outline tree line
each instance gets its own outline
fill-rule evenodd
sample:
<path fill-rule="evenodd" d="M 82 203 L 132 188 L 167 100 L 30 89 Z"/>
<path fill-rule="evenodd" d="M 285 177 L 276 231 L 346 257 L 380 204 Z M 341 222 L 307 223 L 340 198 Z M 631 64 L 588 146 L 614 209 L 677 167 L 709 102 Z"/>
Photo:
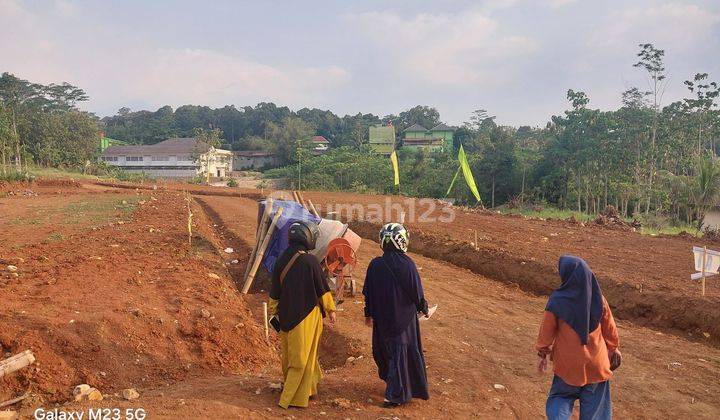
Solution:
<path fill-rule="evenodd" d="M 100 129 L 98 119 L 90 113 L 81 111 L 77 108 L 77 104 L 88 99 L 86 93 L 81 89 L 67 83 L 45 85 L 28 81 L 4 72 L 0 77 L 0 170 L 4 176 L 10 172 L 22 173 L 29 162 L 45 166 L 68 167 L 81 170 L 97 153 Z"/>
<path fill-rule="evenodd" d="M 568 109 L 542 127 L 498 125 L 486 110 L 477 110 L 455 133 L 455 146 L 464 145 L 484 203 L 492 207 L 500 205 L 521 206 L 550 204 L 561 208 L 596 214 L 611 204 L 625 217 L 638 217 L 654 223 L 677 222 L 703 224 L 705 215 L 720 199 L 720 165 L 717 159 L 720 136 L 720 112 L 717 105 L 720 88 L 706 73 L 697 73 L 684 82 L 688 92 L 686 98 L 664 105 L 662 101 L 668 78 L 664 63 L 665 52 L 651 44 L 640 44 L 635 66 L 647 79 L 647 88 L 633 87 L 620 93 L 621 105 L 619 109 L 607 111 L 591 108 L 589 97 L 584 91 L 567 90 Z M 304 182 L 310 187 L 395 193 L 388 164 L 375 163 L 372 156 L 352 156 L 343 150 L 306 164 Z M 452 157 L 431 153 L 402 151 L 400 155 L 401 192 L 422 196 L 442 197 L 449 194 L 444 190 L 458 166 Z M 448 195 L 463 202 L 473 202 L 469 189 L 461 187 Z M 293 166 L 271 172 L 292 179 Z M 435 122 L 424 123 L 415 115 L 415 121 L 430 127 Z"/>
<path fill-rule="evenodd" d="M 633 87 L 619 94 L 621 106 L 614 110 L 594 109 L 586 92 L 572 89 L 567 91 L 568 108 L 540 127 L 499 125 L 487 110 L 479 109 L 455 131 L 455 148 L 464 145 L 485 205 L 495 207 L 500 205 L 521 206 L 545 204 L 594 214 L 612 203 L 625 216 L 658 215 L 677 221 L 702 223 L 705 213 L 718 201 L 720 174 L 716 158 L 720 134 L 720 112 L 717 105 L 720 88 L 706 73 L 685 76 L 686 98 L 666 104 L 662 99 L 669 79 L 664 64 L 665 52 L 651 44 L 640 44 L 634 67 L 647 79 L 647 87 Z M 82 90 L 68 84 L 43 86 L 4 73 L 0 81 L 0 147 L 3 169 L 11 163 L 19 168 L 24 160 L 52 166 L 81 164 L 96 155 L 97 133 L 104 129 L 107 136 L 135 144 L 152 144 L 170 137 L 191 137 L 201 130 L 218 134 L 222 147 L 238 150 L 266 150 L 276 152 L 285 167 L 269 173 L 295 179 L 300 174 L 301 186 L 393 193 L 389 162 L 383 157 L 374 155 L 367 146 L 368 126 L 391 123 L 396 127 L 398 145 L 404 129 L 416 123 L 430 128 L 442 121 L 439 112 L 433 107 L 419 105 L 395 115 L 361 114 L 340 116 L 326 110 L 304 108 L 296 111 L 266 101 L 255 106 L 214 108 L 186 104 L 175 109 L 166 106 L 154 111 L 133 111 L 122 107 L 116 115 L 100 119 L 76 109 L 75 104 L 88 98 Z M 401 150 L 402 194 L 443 197 L 458 166 L 454 155 Z M 308 151 L 308 140 L 314 135 L 322 135 L 331 142 L 330 154 L 313 158 Z M 461 201 L 472 202 L 470 193 L 461 184 L 448 194 Z"/>
<path fill-rule="evenodd" d="M 167 105 L 155 111 L 133 111 L 125 107 L 120 109 L 116 115 L 102 119 L 107 136 L 135 144 L 153 144 L 171 137 L 191 137 L 197 128 L 222 130 L 223 136 L 223 146 L 235 150 L 264 150 L 277 152 L 283 162 L 291 162 L 295 142 L 299 137 L 320 135 L 326 138 L 333 147 L 349 146 L 357 148 L 368 142 L 368 128 L 373 125 L 393 123 L 399 132 L 413 124 L 418 122 L 429 128 L 440 123 L 440 113 L 434 108 L 420 105 L 395 115 L 381 117 L 371 114 L 362 114 L 339 116 L 328 110 L 303 108 L 297 111 L 269 102 L 263 102 L 256 105 L 237 108 L 233 105 L 216 108 L 193 105 L 184 105 L 174 109 Z"/>

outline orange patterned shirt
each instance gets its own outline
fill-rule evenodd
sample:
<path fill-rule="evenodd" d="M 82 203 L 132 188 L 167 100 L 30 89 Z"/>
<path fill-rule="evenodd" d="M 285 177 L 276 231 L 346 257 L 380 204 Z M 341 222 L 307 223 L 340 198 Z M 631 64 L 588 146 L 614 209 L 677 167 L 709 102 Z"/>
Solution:
<path fill-rule="evenodd" d="M 538 352 L 545 355 L 549 354 L 553 363 L 554 373 L 569 385 L 578 386 L 606 381 L 612 377 L 609 356 L 619 347 L 619 340 L 618 331 L 611 310 L 604 296 L 603 298 L 603 314 L 599 326 L 588 335 L 588 342 L 586 346 L 582 345 L 578 334 L 566 323 L 551 312 L 546 311 L 541 324 L 536 346 Z"/>

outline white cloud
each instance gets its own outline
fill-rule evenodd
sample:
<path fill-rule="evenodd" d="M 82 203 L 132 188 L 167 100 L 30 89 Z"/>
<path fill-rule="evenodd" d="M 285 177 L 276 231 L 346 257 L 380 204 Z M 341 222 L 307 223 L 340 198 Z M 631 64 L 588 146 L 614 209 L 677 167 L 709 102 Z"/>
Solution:
<path fill-rule="evenodd" d="M 441 84 L 457 85 L 477 82 L 490 83 L 504 80 L 509 75 L 504 72 L 506 61 L 519 57 L 525 57 L 537 51 L 537 44 L 532 40 L 523 36 L 503 35 L 497 22 L 484 14 L 472 11 L 455 14 L 419 14 L 412 17 L 404 17 L 394 12 L 368 12 L 346 16 L 348 21 L 362 33 L 379 45 L 385 45 L 391 48 L 387 57 L 395 63 L 394 67 L 402 77 L 411 77 L 420 81 Z"/>
<path fill-rule="evenodd" d="M 633 7 L 619 11 L 609 16 L 608 23 L 596 29 L 594 35 L 590 41 L 593 46 L 613 48 L 620 45 L 625 46 L 629 43 L 634 45 L 638 42 L 653 42 L 659 47 L 671 50 L 683 50 L 708 37 L 720 22 L 720 14 L 702 8 L 698 5 L 674 2 L 646 7 Z"/>
<path fill-rule="evenodd" d="M 297 69 L 292 71 L 288 71 L 235 56 L 209 50 L 197 49 L 160 49 L 141 60 L 136 68 L 126 68 L 129 74 L 115 74 L 119 78 L 124 77 L 122 99 L 130 101 L 140 98 L 155 98 L 156 105 L 171 104 L 198 103 L 218 106 L 235 102 L 270 100 L 299 105 L 306 101 L 318 100 L 318 95 L 312 92 L 332 88 L 345 83 L 350 78 L 346 71 L 336 66 Z"/>
<path fill-rule="evenodd" d="M 56 1 L 54 10 L 43 12 L 34 11 L 13 0 L 0 0 L 0 27 L 9 28 L 8 34 L 0 38 L 0 49 L 3 53 L 3 66 L 0 70 L 13 72 L 20 77 L 43 83 L 67 81 L 86 89 L 91 99 L 84 107 L 105 113 L 112 112 L 118 104 L 141 104 L 148 107 L 157 107 L 168 104 L 175 106 L 188 103 L 218 106 L 234 103 L 241 105 L 263 101 L 273 101 L 294 106 L 308 106 L 322 103 L 324 97 L 351 80 L 348 71 L 337 65 L 286 68 L 262 63 L 239 54 L 205 49 L 168 48 L 133 39 L 132 35 L 113 30 L 111 26 L 96 24 L 75 4 L 62 0 Z M 59 26 L 63 37 L 57 38 Z"/>
<path fill-rule="evenodd" d="M 553 8 L 560 8 L 570 4 L 576 3 L 578 1 L 576 0 L 545 0 L 548 5 Z"/>

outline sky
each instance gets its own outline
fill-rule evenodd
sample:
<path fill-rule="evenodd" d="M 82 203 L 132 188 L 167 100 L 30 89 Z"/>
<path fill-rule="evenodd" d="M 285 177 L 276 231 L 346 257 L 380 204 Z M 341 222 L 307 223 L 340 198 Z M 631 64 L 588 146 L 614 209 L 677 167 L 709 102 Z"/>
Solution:
<path fill-rule="evenodd" d="M 665 50 L 668 79 L 663 104 L 688 96 L 683 82 L 699 72 L 709 73 L 711 80 L 720 80 L 720 0 L 486 0 L 240 1 L 146 1 L 0 0 L 0 70 L 38 83 L 70 83 L 85 89 L 91 99 L 80 106 L 101 116 L 115 114 L 120 107 L 154 110 L 164 105 L 196 104 L 218 107 L 230 104 L 240 107 L 270 101 L 296 110 L 304 107 L 328 109 L 340 115 L 370 112 L 380 116 L 398 113 L 419 104 L 436 107 L 445 123 L 460 124 L 476 109 L 486 109 L 503 125 L 542 125 L 569 107 L 565 96 L 568 88 L 587 92 L 592 108 L 613 109 L 619 106 L 621 92 L 633 86 L 647 89 L 647 77 L 634 66 L 639 43 L 652 43 Z"/>

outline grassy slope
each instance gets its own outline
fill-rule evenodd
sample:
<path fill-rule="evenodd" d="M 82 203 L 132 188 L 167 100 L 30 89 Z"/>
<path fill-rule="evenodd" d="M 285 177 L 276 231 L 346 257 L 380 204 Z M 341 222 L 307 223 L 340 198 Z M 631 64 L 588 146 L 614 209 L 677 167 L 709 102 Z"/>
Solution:
<path fill-rule="evenodd" d="M 505 214 L 517 214 L 535 218 L 564 220 L 573 217 L 577 220 L 583 222 L 593 221 L 597 216 L 597 214 L 589 214 L 582 212 L 567 210 L 563 210 L 551 207 L 545 207 L 540 211 L 535 211 L 529 208 L 517 209 L 519 208 L 509 209 L 505 207 L 501 207 L 497 210 Z M 677 226 L 664 226 L 659 229 L 646 226 L 641 227 L 640 233 L 653 236 L 662 234 L 669 235 L 675 235 L 686 232 L 696 236 L 698 232 L 695 227 L 688 225 L 679 225 Z"/>

